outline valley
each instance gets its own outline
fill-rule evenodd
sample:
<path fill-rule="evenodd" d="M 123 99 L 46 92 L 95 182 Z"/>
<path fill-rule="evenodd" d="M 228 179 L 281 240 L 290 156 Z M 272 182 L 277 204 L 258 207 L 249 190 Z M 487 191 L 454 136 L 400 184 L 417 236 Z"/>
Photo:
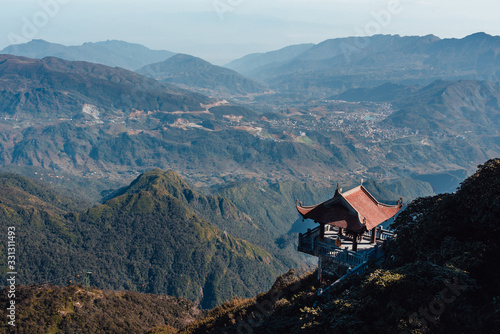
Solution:
<path fill-rule="evenodd" d="M 39 62 L 11 56 L 2 63 L 4 95 L 7 103 L 1 111 L 3 131 L 1 156 L 5 170 L 28 167 L 59 177 L 68 174 L 83 178 L 100 179 L 111 187 L 131 181 L 136 176 L 153 168 L 173 169 L 197 186 L 205 187 L 247 180 L 270 183 L 292 180 L 330 186 L 338 183 L 356 183 L 362 178 L 388 181 L 461 170 L 469 175 L 478 163 L 499 154 L 498 113 L 498 87 L 485 81 L 421 81 L 375 84 L 389 79 L 383 70 L 380 75 L 370 72 L 377 62 L 386 62 L 387 51 L 402 55 L 400 62 L 411 60 L 411 51 L 431 55 L 436 64 L 442 61 L 441 45 L 454 45 L 443 53 L 479 45 L 477 52 L 497 47 L 497 38 L 483 34 L 477 34 L 459 41 L 441 40 L 430 36 L 420 37 L 377 36 L 371 38 L 370 48 L 354 55 L 360 61 L 348 64 L 352 74 L 368 72 L 378 79 L 336 89 L 325 90 L 319 87 L 322 76 L 311 79 L 309 87 L 291 89 L 273 84 L 271 76 L 287 72 L 287 66 L 302 68 L 296 74 L 309 76 L 327 67 L 335 68 L 343 64 L 340 58 L 330 63 L 316 61 L 337 55 L 339 46 L 352 40 L 330 40 L 320 44 L 291 47 L 268 54 L 251 55 L 228 66 L 260 80 L 252 66 L 267 68 L 263 84 L 189 55 L 169 55 L 167 60 L 137 70 L 167 84 L 121 69 L 81 62 L 68 62 L 48 57 Z M 50 57 L 50 48 L 61 50 L 62 46 L 37 41 L 12 49 L 21 54 L 37 54 L 41 50 Z M 122 43 L 109 42 L 91 46 L 129 48 L 144 58 L 159 54 Z M 31 79 L 26 89 L 18 90 L 14 86 Z M 174 87 L 171 82 L 196 91 L 196 93 Z M 73 60 L 79 48 L 67 49 Z M 416 77 L 431 78 L 428 74 L 410 72 Z M 461 64 L 459 70 L 468 71 L 470 66 Z M 418 51 L 407 49 L 415 41 Z M 373 66 L 370 62 L 376 54 L 379 58 Z M 437 103 L 440 94 L 449 94 Z M 304 65 L 314 60 L 315 67 Z M 63 78 L 65 89 L 57 82 Z M 292 78 L 290 84 L 303 82 Z M 14 100 L 23 93 L 20 103 Z M 88 56 L 80 52 L 82 59 Z"/>
<path fill-rule="evenodd" d="M 33 119 L 31 115 L 4 116 L 2 143 L 2 155 L 6 165 L 31 166 L 52 171 L 44 173 L 55 179 L 65 174 L 103 179 L 121 183 L 130 182 L 133 177 L 152 168 L 173 169 L 198 186 L 205 187 L 251 179 L 271 183 L 289 180 L 311 182 L 325 186 L 334 186 L 337 182 L 351 183 L 361 179 L 394 180 L 415 175 L 436 173 L 460 169 L 468 171 L 481 161 L 500 151 L 495 130 L 485 134 L 437 129 L 424 129 L 398 122 L 389 121 L 399 110 L 398 102 L 351 102 L 340 100 L 323 100 L 272 108 L 281 109 L 262 113 L 222 100 L 218 100 L 209 105 L 202 104 L 191 111 L 164 111 L 133 108 L 127 115 L 122 112 L 110 113 L 95 105 L 84 104 L 81 110 L 75 110 L 65 119 Z M 488 143 L 488 151 L 478 148 Z M 47 147 L 41 151 L 36 147 Z"/>

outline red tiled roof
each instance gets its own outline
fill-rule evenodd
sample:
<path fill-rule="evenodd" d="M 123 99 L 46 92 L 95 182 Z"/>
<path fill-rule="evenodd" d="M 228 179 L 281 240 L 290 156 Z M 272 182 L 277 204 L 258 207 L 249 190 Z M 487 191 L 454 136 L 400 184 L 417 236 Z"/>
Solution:
<path fill-rule="evenodd" d="M 300 214 L 305 218 L 311 219 L 317 222 L 321 222 L 327 224 L 332 224 L 339 227 L 352 229 L 359 230 L 363 227 L 359 221 L 358 215 L 350 213 L 348 209 L 341 205 L 338 204 L 328 207 L 320 206 L 321 205 L 314 206 L 309 209 L 302 207 L 297 207 Z"/>
<path fill-rule="evenodd" d="M 296 208 L 303 218 L 307 219 L 311 219 L 319 223 L 330 224 L 348 229 L 352 231 L 361 231 L 366 224 L 366 229 L 370 230 L 380 224 L 396 215 L 402 209 L 402 202 L 397 205 L 388 205 L 380 203 L 361 185 L 344 193 L 337 191 L 334 197 L 322 203 L 311 206 L 307 206 L 297 205 Z"/>

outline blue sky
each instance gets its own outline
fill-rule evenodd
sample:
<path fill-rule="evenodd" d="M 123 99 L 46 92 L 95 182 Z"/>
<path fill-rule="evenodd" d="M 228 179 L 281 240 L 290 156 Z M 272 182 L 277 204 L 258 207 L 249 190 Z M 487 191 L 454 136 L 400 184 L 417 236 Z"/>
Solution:
<path fill-rule="evenodd" d="M 116 39 L 142 44 L 154 49 L 162 49 L 196 55 L 218 64 L 222 64 L 249 53 L 271 51 L 291 44 L 308 43 L 318 43 L 326 39 L 375 33 L 409 35 L 419 35 L 434 34 L 442 38 L 455 37 L 460 38 L 472 33 L 482 31 L 494 35 L 500 35 L 500 24 L 497 17 L 500 12 L 500 1 L 487 0 L 466 1 L 460 0 L 291 0 L 185 0 L 181 1 L 157 0 L 130 1 L 126 0 L 0 0 L 0 49 L 15 42 L 36 38 L 67 45 L 77 45 L 88 42 Z"/>

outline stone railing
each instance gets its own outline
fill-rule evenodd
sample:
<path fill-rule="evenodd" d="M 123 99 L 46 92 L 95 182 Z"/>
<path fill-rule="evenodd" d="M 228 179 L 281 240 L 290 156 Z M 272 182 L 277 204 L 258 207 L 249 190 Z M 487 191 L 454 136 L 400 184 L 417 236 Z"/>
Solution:
<path fill-rule="evenodd" d="M 334 242 L 320 241 L 318 239 L 319 233 L 319 229 L 315 229 L 313 230 L 308 230 L 308 232 L 299 234 L 299 241 L 298 250 L 305 253 L 316 256 L 325 256 L 350 266 L 356 266 L 367 261 L 374 256 L 376 252 L 376 248 L 373 248 L 367 251 L 361 252 L 355 252 L 335 246 Z"/>
<path fill-rule="evenodd" d="M 391 239 L 395 237 L 395 233 L 389 230 L 377 228 L 376 231 L 376 240 L 381 240 L 383 241 Z M 370 240 L 371 236 L 371 231 L 366 231 L 363 235 L 363 239 L 368 240 Z"/>

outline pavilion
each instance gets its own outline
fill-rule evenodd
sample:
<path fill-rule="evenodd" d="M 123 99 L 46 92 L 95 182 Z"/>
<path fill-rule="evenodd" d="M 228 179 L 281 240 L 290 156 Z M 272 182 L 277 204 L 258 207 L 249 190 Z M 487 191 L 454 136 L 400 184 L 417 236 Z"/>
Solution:
<path fill-rule="evenodd" d="M 396 205 L 389 205 L 378 202 L 368 191 L 362 184 L 346 192 L 342 192 L 338 185 L 334 195 L 332 198 L 322 203 L 310 206 L 304 206 L 297 201 L 296 208 L 300 215 L 305 219 L 310 219 L 319 224 L 319 232 L 316 237 L 309 233 L 313 239 L 317 239 L 320 243 L 325 241 L 325 230 L 330 231 L 334 226 L 338 231 L 338 237 L 348 236 L 352 241 L 352 251 L 356 252 L 358 249 L 358 242 L 362 240 L 363 236 L 370 232 L 370 243 L 375 245 L 377 237 L 377 227 L 397 214 L 403 208 L 403 201 L 401 197 Z M 308 249 L 301 246 L 301 240 L 307 241 L 306 235 L 299 235 L 299 250 L 315 255 L 314 246 L 311 253 Z M 379 236 L 383 235 L 380 231 Z"/>

